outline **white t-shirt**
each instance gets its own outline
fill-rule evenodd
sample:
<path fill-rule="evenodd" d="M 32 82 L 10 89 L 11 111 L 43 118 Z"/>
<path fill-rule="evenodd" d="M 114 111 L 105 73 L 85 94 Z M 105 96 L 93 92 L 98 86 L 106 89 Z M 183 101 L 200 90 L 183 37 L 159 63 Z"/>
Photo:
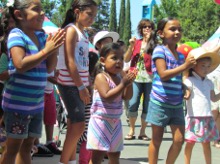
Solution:
<path fill-rule="evenodd" d="M 185 85 L 191 90 L 191 94 L 189 100 L 186 101 L 187 113 L 188 116 L 191 117 L 195 116 L 196 117 L 203 117 L 212 116 L 211 107 L 211 100 L 210 98 L 211 94 L 211 90 L 214 90 L 214 86 L 211 80 L 210 80 L 206 78 L 203 80 L 194 72 L 193 71 L 193 76 L 188 77 L 184 82 Z"/>

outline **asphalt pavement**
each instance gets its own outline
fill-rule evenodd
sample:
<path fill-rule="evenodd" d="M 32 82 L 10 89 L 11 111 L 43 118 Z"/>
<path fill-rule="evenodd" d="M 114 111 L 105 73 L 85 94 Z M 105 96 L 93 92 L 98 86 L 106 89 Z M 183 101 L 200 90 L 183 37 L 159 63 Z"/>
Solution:
<path fill-rule="evenodd" d="M 136 140 L 125 140 L 124 143 L 124 149 L 121 153 L 120 162 L 122 164 L 148 164 L 148 150 L 149 142 L 151 141 L 144 141 L 136 139 L 134 139 Z M 169 127 L 167 129 L 167 133 L 164 133 L 164 137 L 161 146 L 159 154 L 158 164 L 164 164 L 166 160 L 166 156 L 170 146 L 172 142 L 172 136 Z M 200 143 L 196 144 L 193 150 L 191 162 L 193 164 L 205 164 L 202 146 Z M 57 164 L 59 160 L 60 156 L 59 155 L 55 155 L 52 157 L 34 157 L 33 160 L 33 164 Z M 212 156 L 212 164 L 220 164 L 220 149 L 211 146 Z M 126 119 L 125 112 L 122 116 L 123 131 L 124 135 L 124 136 L 129 132 L 129 128 L 127 124 Z M 176 164 L 184 164 L 184 151 L 185 143 L 181 152 L 176 161 Z M 139 132 L 140 128 L 140 117 L 137 119 L 136 130 L 136 138 Z M 151 129 L 150 124 L 146 129 L 146 133 L 150 138 L 151 134 Z M 60 135 L 61 143 L 60 149 L 62 149 L 63 141 L 65 137 L 65 133 Z M 59 130 L 56 126 L 54 134 L 55 136 L 59 134 Z M 43 131 L 43 136 L 41 140 L 42 142 L 45 141 L 45 134 Z M 109 160 L 104 160 L 103 164 L 107 164 Z M 140 116 L 140 112 L 139 111 L 139 116 Z"/>

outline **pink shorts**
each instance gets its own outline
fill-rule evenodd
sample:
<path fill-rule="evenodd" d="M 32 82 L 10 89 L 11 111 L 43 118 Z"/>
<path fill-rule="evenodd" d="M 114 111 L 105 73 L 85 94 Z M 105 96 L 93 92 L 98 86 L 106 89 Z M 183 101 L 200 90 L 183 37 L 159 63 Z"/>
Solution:
<path fill-rule="evenodd" d="M 44 96 L 45 105 L 44 110 L 44 124 L 47 125 L 52 125 L 56 124 L 56 103 L 54 95 L 54 92 L 53 92 L 49 94 L 45 93 Z"/>

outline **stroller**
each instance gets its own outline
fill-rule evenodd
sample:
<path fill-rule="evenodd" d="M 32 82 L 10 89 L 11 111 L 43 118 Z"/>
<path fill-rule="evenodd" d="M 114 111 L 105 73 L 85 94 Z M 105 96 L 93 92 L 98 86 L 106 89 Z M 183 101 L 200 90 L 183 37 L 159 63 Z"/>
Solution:
<path fill-rule="evenodd" d="M 57 99 L 56 103 L 57 119 L 59 131 L 58 136 L 55 137 L 55 142 L 58 147 L 60 147 L 61 143 L 60 136 L 60 134 L 64 134 L 66 133 L 67 125 L 67 111 L 65 107 L 65 105 L 62 98 L 61 99 L 60 93 L 58 89 L 57 85 L 54 85 L 56 93 L 58 96 L 58 101 Z"/>

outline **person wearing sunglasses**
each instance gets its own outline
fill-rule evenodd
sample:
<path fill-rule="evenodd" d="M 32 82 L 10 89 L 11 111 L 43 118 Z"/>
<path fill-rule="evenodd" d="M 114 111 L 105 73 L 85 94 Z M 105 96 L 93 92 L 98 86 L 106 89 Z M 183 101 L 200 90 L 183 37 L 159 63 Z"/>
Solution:
<path fill-rule="evenodd" d="M 149 100 L 149 95 L 151 90 L 152 82 L 151 59 L 151 55 L 155 46 L 157 42 L 156 38 L 154 34 L 154 24 L 151 20 L 147 19 L 142 19 L 139 23 L 137 27 L 138 33 L 141 39 L 137 39 L 134 37 L 129 40 L 130 45 L 129 46 L 125 54 L 124 59 L 125 63 L 130 61 L 130 70 L 134 70 L 135 69 L 137 70 L 137 74 L 136 78 L 133 83 L 133 97 L 129 100 L 128 105 L 128 115 L 130 124 L 130 128 L 129 133 L 125 136 L 125 140 L 131 140 L 136 138 L 134 134 L 135 134 L 135 123 L 137 119 L 139 104 L 140 106 L 141 97 L 143 97 L 142 109 L 141 120 L 141 127 L 138 139 L 147 141 L 151 139 L 146 135 L 145 131 L 147 124 L 145 121 L 147 113 L 147 109 Z"/>

